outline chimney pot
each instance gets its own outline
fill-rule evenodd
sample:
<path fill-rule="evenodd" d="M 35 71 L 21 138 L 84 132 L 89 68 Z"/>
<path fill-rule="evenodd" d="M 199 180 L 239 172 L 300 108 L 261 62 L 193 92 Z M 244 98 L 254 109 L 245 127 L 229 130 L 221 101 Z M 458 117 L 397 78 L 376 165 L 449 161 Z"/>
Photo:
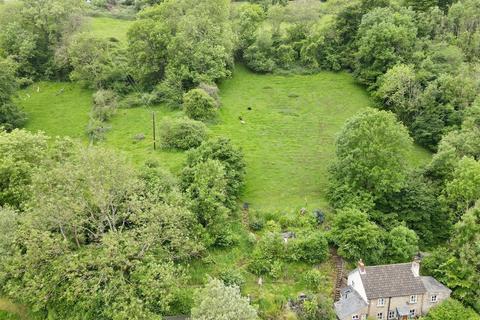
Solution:
<path fill-rule="evenodd" d="M 365 274 L 366 272 L 365 265 L 362 259 L 360 259 L 358 263 L 358 268 L 360 272 L 360 274 Z"/>
<path fill-rule="evenodd" d="M 414 276 L 415 277 L 419 277 L 420 275 L 420 259 L 418 257 L 414 257 L 414 260 L 413 260 L 411 269 Z"/>

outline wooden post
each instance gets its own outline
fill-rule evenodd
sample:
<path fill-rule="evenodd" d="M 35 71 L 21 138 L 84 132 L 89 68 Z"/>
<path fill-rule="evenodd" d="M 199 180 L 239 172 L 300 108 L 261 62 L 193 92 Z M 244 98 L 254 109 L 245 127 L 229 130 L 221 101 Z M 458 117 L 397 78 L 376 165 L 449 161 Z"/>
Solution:
<path fill-rule="evenodd" d="M 152 112 L 152 118 L 153 134 L 153 147 L 155 151 L 156 149 L 156 125 L 155 116 L 155 112 Z"/>

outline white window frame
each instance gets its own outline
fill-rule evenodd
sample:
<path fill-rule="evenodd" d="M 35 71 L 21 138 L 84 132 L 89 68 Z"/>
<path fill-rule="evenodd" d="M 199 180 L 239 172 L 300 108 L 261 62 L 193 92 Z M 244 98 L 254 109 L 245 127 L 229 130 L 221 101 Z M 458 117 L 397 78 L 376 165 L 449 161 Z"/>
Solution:
<path fill-rule="evenodd" d="M 388 319 L 395 319 L 396 317 L 396 311 L 394 310 L 390 310 L 388 313 Z"/>
<path fill-rule="evenodd" d="M 359 315 L 357 314 L 353 315 L 352 316 L 352 320 L 359 320 Z"/>
<path fill-rule="evenodd" d="M 383 312 L 379 312 L 378 314 L 377 312 L 377 320 L 383 320 Z"/>
<path fill-rule="evenodd" d="M 433 303 L 434 303 L 438 302 L 438 295 L 436 294 L 432 294 L 430 297 L 430 302 Z"/>
<path fill-rule="evenodd" d="M 416 295 L 411 295 L 410 298 L 409 302 L 411 303 L 409 304 L 416 304 L 418 300 L 418 296 Z"/>
<path fill-rule="evenodd" d="M 377 301 L 377 306 L 380 307 L 381 307 L 385 306 L 385 299 L 383 298 L 379 298 Z"/>
<path fill-rule="evenodd" d="M 414 318 L 416 315 L 416 310 L 414 309 L 410 309 L 409 312 L 409 318 Z"/>

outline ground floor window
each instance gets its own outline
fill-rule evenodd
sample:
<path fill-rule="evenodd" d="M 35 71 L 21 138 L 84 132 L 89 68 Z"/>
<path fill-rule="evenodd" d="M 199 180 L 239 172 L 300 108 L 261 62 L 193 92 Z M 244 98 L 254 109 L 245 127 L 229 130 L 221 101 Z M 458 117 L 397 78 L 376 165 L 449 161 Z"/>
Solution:
<path fill-rule="evenodd" d="M 352 315 L 352 320 L 359 320 L 359 315 L 355 314 L 356 315 Z"/>
<path fill-rule="evenodd" d="M 433 303 L 437 302 L 438 297 L 436 296 L 438 295 L 435 294 L 431 295 L 431 302 Z"/>
<path fill-rule="evenodd" d="M 388 319 L 395 319 L 396 315 L 396 311 L 389 311 L 388 315 Z"/>
<path fill-rule="evenodd" d="M 378 320 L 382 320 L 383 318 L 383 313 L 381 312 L 379 313 L 377 313 L 377 318 Z"/>

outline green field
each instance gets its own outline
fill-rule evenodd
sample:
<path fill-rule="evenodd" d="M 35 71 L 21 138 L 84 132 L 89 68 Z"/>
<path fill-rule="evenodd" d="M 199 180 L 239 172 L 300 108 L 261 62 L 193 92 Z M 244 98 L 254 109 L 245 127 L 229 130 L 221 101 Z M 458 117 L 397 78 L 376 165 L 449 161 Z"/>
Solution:
<path fill-rule="evenodd" d="M 242 201 L 251 203 L 254 208 L 269 210 L 289 210 L 302 207 L 327 207 L 325 194 L 328 184 L 328 167 L 334 158 L 334 138 L 347 119 L 372 105 L 369 95 L 346 73 L 331 73 L 325 72 L 314 75 L 302 75 L 286 76 L 253 74 L 239 65 L 233 77 L 220 84 L 222 105 L 218 118 L 209 127 L 212 136 L 226 136 L 243 149 L 247 165 L 246 184 Z M 91 91 L 69 83 L 42 83 L 35 85 L 20 93 L 19 102 L 28 114 L 27 128 L 34 131 L 43 129 L 48 135 L 59 136 L 66 135 L 85 139 L 85 129 L 91 104 Z M 120 109 L 110 122 L 111 130 L 102 144 L 124 151 L 135 163 L 140 164 L 149 159 L 155 159 L 174 172 L 181 169 L 185 154 L 181 152 L 153 150 L 152 127 L 152 111 L 156 113 L 157 127 L 161 126 L 162 118 L 182 116 L 182 111 L 173 111 L 161 105 L 150 108 Z M 416 166 L 428 161 L 430 154 L 417 146 L 410 151 L 410 166 Z M 146 138 L 138 143 L 132 138 L 141 132 Z"/>
<path fill-rule="evenodd" d="M 82 31 L 91 33 L 97 37 L 102 38 L 115 38 L 123 43 L 126 43 L 126 36 L 128 29 L 133 22 L 129 20 L 123 20 L 107 17 L 87 17 Z"/>
<path fill-rule="evenodd" d="M 28 119 L 26 124 L 26 128 L 32 131 L 43 131 L 52 136 L 68 136 L 76 138 L 86 139 L 85 132 L 86 126 L 88 122 L 92 101 L 92 92 L 83 88 L 79 84 L 69 83 L 39 82 L 20 92 L 16 100 L 18 105 L 23 106 L 27 114 Z"/>

